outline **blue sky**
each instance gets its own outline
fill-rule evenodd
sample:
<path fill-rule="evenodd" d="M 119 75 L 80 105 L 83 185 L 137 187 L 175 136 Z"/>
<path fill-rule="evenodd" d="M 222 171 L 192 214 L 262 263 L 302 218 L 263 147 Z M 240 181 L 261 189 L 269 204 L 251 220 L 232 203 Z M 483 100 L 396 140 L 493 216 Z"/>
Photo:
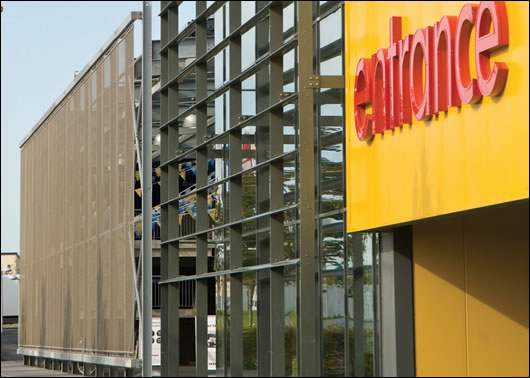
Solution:
<path fill-rule="evenodd" d="M 1 251 L 19 251 L 20 239 L 20 158 L 19 143 L 73 80 L 75 71 L 80 71 L 124 20 L 130 11 L 142 11 L 142 1 L 55 2 L 51 1 L 20 2 L 2 1 L 3 11 L 1 15 L 1 213 Z M 153 39 L 160 39 L 160 1 L 153 1 Z M 135 57 L 141 52 L 141 22 L 137 22 L 135 32 Z"/>

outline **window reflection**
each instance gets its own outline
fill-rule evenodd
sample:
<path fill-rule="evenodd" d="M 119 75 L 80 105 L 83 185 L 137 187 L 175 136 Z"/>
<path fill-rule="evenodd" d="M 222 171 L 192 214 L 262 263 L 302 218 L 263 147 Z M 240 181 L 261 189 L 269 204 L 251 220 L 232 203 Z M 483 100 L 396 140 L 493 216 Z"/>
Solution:
<path fill-rule="evenodd" d="M 321 193 L 321 212 L 325 213 L 331 211 L 331 210 L 342 209 L 344 205 L 343 190 L 343 162 L 342 143 L 329 146 L 321 149 L 320 167 Z"/>
<path fill-rule="evenodd" d="M 225 4 L 214 13 L 214 45 L 218 44 L 227 37 L 228 33 L 229 4 L 228 2 Z"/>
<path fill-rule="evenodd" d="M 297 366 L 296 340 L 297 338 L 297 308 L 296 271 L 296 266 L 289 266 L 284 268 L 284 308 L 285 330 L 285 376 L 296 376 Z"/>
<path fill-rule="evenodd" d="M 244 70 L 250 66 L 256 59 L 256 42 L 255 44 L 256 36 L 256 28 L 254 27 L 248 31 L 241 36 L 241 69 Z"/>
<path fill-rule="evenodd" d="M 242 202 L 243 218 L 247 218 L 256 215 L 256 171 L 252 171 L 242 175 Z"/>
<path fill-rule="evenodd" d="M 348 361 L 350 372 L 357 376 L 374 376 L 375 332 L 375 323 L 374 294 L 376 289 L 375 284 L 375 274 L 376 270 L 374 263 L 377 252 L 377 235 L 373 233 L 356 233 L 348 235 L 348 318 L 349 330 L 348 334 L 349 344 L 349 352 Z"/>
<path fill-rule="evenodd" d="M 292 36 L 295 32 L 295 21 L 296 17 L 295 6 L 295 2 L 291 2 L 291 3 L 283 8 L 283 39 L 286 40 Z"/>
<path fill-rule="evenodd" d="M 319 67 L 321 75 L 342 75 L 342 47 L 343 43 L 342 38 L 342 7 L 328 16 L 320 22 L 319 47 L 320 66 Z"/>
<path fill-rule="evenodd" d="M 195 35 L 193 32 L 191 35 L 183 39 L 178 45 L 178 70 L 180 71 L 192 63 L 193 63 L 196 57 L 196 42 Z"/>
<path fill-rule="evenodd" d="M 226 302 L 227 276 L 220 276 L 216 278 L 216 376 L 224 376 L 225 370 L 225 356 L 229 359 L 229 354 L 225 353 L 226 346 L 229 342 L 229 335 L 225 336 L 226 322 L 227 321 L 225 308 Z"/>
<path fill-rule="evenodd" d="M 334 210 L 338 210 L 344 207 L 343 173 L 344 169 L 343 152 L 343 113 L 341 104 L 325 104 L 320 106 L 319 122 L 320 136 L 320 200 L 321 212 L 325 213 Z M 321 92 L 340 96 L 337 89 L 332 89 Z"/>
<path fill-rule="evenodd" d="M 257 376 L 257 325 L 258 321 L 257 310 L 257 273 L 255 272 L 247 272 L 242 274 L 243 292 L 243 376 Z"/>
<path fill-rule="evenodd" d="M 289 93 L 293 93 L 296 91 L 295 74 L 295 69 L 296 49 L 293 49 L 283 55 L 283 79 L 284 83 L 283 87 L 283 91 Z"/>
<path fill-rule="evenodd" d="M 322 285 L 321 292 L 322 314 L 322 376 L 345 376 L 345 357 L 344 340 L 345 328 L 344 293 L 344 244 L 342 215 L 334 217 L 324 218 L 321 222 L 322 233 L 321 238 L 321 279 Z"/>

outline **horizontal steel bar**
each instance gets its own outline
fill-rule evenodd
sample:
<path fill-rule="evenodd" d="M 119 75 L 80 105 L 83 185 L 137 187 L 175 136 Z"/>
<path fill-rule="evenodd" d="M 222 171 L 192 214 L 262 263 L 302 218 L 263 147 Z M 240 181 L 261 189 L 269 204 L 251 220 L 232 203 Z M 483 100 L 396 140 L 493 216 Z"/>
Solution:
<path fill-rule="evenodd" d="M 344 88 L 345 86 L 345 77 L 343 76 L 321 75 L 316 75 L 314 76 L 319 83 L 318 88 Z"/>
<path fill-rule="evenodd" d="M 263 110 L 257 114 L 253 116 L 248 118 L 229 129 L 219 134 L 213 136 L 209 139 L 188 150 L 177 156 L 172 158 L 165 162 L 160 162 L 160 167 L 164 167 L 184 158 L 189 155 L 203 148 L 221 138 L 228 135 L 232 132 L 241 128 L 251 125 L 255 121 L 267 113 L 276 108 L 290 104 L 293 100 L 297 98 L 298 93 L 294 93 Z"/>
<path fill-rule="evenodd" d="M 315 25 L 324 19 L 328 16 L 336 11 L 340 8 L 344 6 L 344 1 L 337 1 L 332 7 L 324 12 L 314 19 L 313 18 L 312 24 Z"/>
<path fill-rule="evenodd" d="M 199 231 L 188 235 L 182 236 L 165 241 L 164 241 L 159 244 L 164 245 L 188 239 L 211 232 L 212 232 L 226 228 L 261 218 L 267 216 L 278 213 L 287 211 L 298 207 L 298 204 L 294 204 L 289 206 L 276 209 L 249 217 L 228 223 L 223 224 L 223 225 Z"/>
<path fill-rule="evenodd" d="M 194 27 L 196 23 L 203 20 L 223 6 L 225 2 L 216 1 L 199 15 L 183 30 L 175 36 L 165 45 L 161 47 L 161 53 L 165 53 L 168 48 L 173 46 L 181 41 L 189 35 L 191 29 Z M 251 18 L 227 36 L 222 42 L 227 41 L 243 34 L 258 23 L 264 16 L 268 15 L 267 11 L 273 2 L 269 2 Z"/>
<path fill-rule="evenodd" d="M 224 183 L 236 177 L 258 169 L 275 161 L 280 160 L 292 154 L 294 154 L 299 150 L 295 149 L 295 150 L 287 152 L 283 154 L 274 157 L 265 161 L 259 163 L 250 168 L 233 174 L 224 178 L 211 183 L 201 187 L 193 190 L 187 193 L 168 200 L 160 204 L 160 206 L 164 206 L 202 191 L 207 189 Z"/>
<path fill-rule="evenodd" d="M 233 269 L 206 273 L 190 276 L 181 276 L 162 281 L 158 281 L 160 285 L 164 284 L 168 284 L 192 280 L 204 279 L 209 278 L 216 277 L 224 275 L 229 275 L 261 270 L 267 269 L 271 269 L 293 265 L 298 264 L 300 260 L 298 257 L 294 259 L 284 260 L 272 263 L 250 266 L 242 267 Z"/>
<path fill-rule="evenodd" d="M 178 32 L 178 34 L 172 37 L 165 45 L 161 47 L 160 52 L 162 54 L 166 54 L 169 48 L 177 44 L 189 36 L 196 23 L 202 21 L 203 19 L 207 19 L 208 16 L 216 11 L 223 6 L 225 2 L 221 1 L 215 1 L 211 6 L 207 8 L 187 25 L 182 31 Z"/>
<path fill-rule="evenodd" d="M 173 77 L 161 86 L 159 90 L 163 91 L 169 88 L 170 86 L 179 81 L 191 73 L 194 68 L 198 65 L 206 61 L 206 62 L 212 58 L 228 46 L 228 39 L 225 39 L 201 56 L 197 58 L 192 62 L 185 67 Z"/>
<path fill-rule="evenodd" d="M 246 25 L 241 26 L 229 35 L 222 40 L 215 46 L 201 56 L 197 58 L 176 75 L 168 80 L 168 82 L 163 85 L 159 90 L 164 90 L 188 75 L 196 66 L 209 60 L 214 57 L 218 53 L 228 46 L 230 40 L 236 36 L 245 32 L 241 30 L 242 27 L 249 24 L 244 24 Z M 264 10 L 262 9 L 248 22 L 250 22 Z M 170 41 L 167 45 L 170 45 Z M 189 25 L 193 25 L 193 23 Z M 220 6 L 216 7 L 219 8 Z"/>
<path fill-rule="evenodd" d="M 165 14 L 168 9 L 173 7 L 176 6 L 176 2 L 174 1 L 168 1 L 168 2 L 161 10 L 158 16 L 166 15 Z"/>
<path fill-rule="evenodd" d="M 38 349 L 48 349 L 57 350 L 63 352 L 78 352 L 83 353 L 87 352 L 94 353 L 110 354 L 117 355 L 131 355 L 135 353 L 131 351 L 126 351 L 104 350 L 99 349 L 77 348 L 69 348 L 52 346 L 44 345 L 39 345 L 19 344 L 18 346 L 20 347 Z"/>
<path fill-rule="evenodd" d="M 241 233 L 242 238 L 270 231 L 270 226 L 266 226 L 268 227 L 263 227 L 254 229 Z M 214 248 L 218 245 L 222 244 L 229 241 L 229 238 L 221 238 L 217 239 L 208 241 L 208 248 Z M 292 221 L 284 221 L 284 227 L 293 226 L 299 224 L 299 220 Z M 291 233 L 285 233 L 284 236 L 285 237 L 289 235 L 294 235 L 294 231 Z M 294 236 L 293 238 L 288 240 L 294 240 Z M 190 244 L 194 242 L 190 241 Z"/>
<path fill-rule="evenodd" d="M 33 349 L 22 347 L 17 348 L 17 354 L 34 357 L 49 358 L 61 360 L 81 362 L 103 365 L 130 368 L 141 368 L 141 360 L 132 358 L 107 356 L 79 353 L 64 352 L 45 350 Z"/>
<path fill-rule="evenodd" d="M 160 126 L 161 129 L 165 128 L 190 114 L 198 107 L 212 100 L 235 84 L 243 81 L 257 72 L 270 60 L 275 58 L 278 54 L 283 54 L 284 51 L 292 48 L 296 45 L 297 39 L 293 37 L 293 38 L 276 50 L 268 53 L 258 59 L 256 62 L 234 78 L 226 83 L 222 86 L 206 97 L 192 105 L 183 112 Z M 168 89 L 165 85 L 163 89 Z"/>

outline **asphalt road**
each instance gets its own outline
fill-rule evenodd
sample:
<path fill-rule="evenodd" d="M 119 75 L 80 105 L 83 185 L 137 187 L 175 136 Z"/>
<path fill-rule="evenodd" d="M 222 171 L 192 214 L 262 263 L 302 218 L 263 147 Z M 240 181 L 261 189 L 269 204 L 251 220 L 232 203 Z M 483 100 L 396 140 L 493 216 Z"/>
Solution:
<path fill-rule="evenodd" d="M 16 353 L 18 342 L 18 327 L 11 327 L 7 328 L 4 324 L 3 332 L 1 335 L 1 361 L 8 361 L 21 360 L 24 358 L 20 355 L 17 355 Z"/>

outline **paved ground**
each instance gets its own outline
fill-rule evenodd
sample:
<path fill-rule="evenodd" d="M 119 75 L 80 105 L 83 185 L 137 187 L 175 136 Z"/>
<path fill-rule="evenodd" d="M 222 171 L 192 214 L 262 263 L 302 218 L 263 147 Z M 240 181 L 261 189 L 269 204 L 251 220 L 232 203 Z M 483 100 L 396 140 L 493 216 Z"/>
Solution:
<path fill-rule="evenodd" d="M 18 328 L 16 325 L 8 326 L 4 325 L 3 332 L 1 336 L 1 377 L 50 377 L 54 376 L 67 377 L 80 377 L 80 375 L 73 375 L 66 373 L 41 368 L 26 366 L 23 365 L 23 357 L 16 354 L 16 351 L 18 343 Z M 195 366 L 180 366 L 180 374 L 183 376 L 195 376 Z M 160 367 L 153 367 L 153 376 L 160 376 Z M 210 373 L 209 377 L 215 377 L 215 373 Z"/>
<path fill-rule="evenodd" d="M 16 324 L 14 325 L 4 325 L 3 331 L 1 337 L 1 377 L 49 377 L 53 376 L 70 377 L 76 376 L 58 371 L 54 371 L 41 368 L 25 366 L 23 364 L 23 356 L 19 355 L 16 353 L 18 342 L 18 328 Z"/>
<path fill-rule="evenodd" d="M 3 331 L 1 337 L 1 361 L 6 361 L 21 360 L 24 358 L 16 353 L 18 342 L 18 327 L 6 325 L 4 325 Z"/>
<path fill-rule="evenodd" d="M 81 376 L 77 375 L 73 375 L 65 373 L 59 371 L 55 371 L 42 368 L 32 367 L 23 365 L 23 361 L 19 360 L 15 361 L 1 361 L 1 377 L 79 377 Z"/>

